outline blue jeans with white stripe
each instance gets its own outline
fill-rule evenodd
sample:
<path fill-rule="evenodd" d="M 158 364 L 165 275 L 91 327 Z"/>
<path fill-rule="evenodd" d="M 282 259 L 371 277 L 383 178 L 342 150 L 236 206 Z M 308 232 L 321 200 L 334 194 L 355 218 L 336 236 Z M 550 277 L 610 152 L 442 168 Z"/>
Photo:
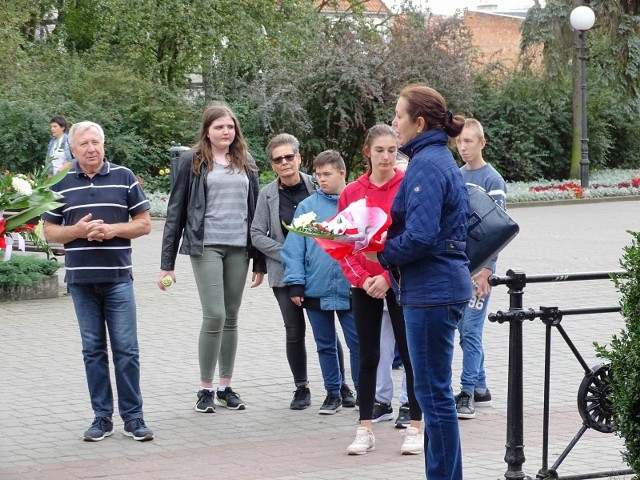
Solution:
<path fill-rule="evenodd" d="M 143 417 L 140 380 L 139 349 L 137 339 L 137 330 L 136 307 L 132 282 L 119 283 L 68 284 L 78 320 L 82 342 L 82 350 L 91 402 L 96 417 L 112 417 L 114 409 L 113 396 L 109 372 L 109 357 L 107 349 L 107 334 L 110 341 L 115 371 L 119 414 L 124 421 Z"/>

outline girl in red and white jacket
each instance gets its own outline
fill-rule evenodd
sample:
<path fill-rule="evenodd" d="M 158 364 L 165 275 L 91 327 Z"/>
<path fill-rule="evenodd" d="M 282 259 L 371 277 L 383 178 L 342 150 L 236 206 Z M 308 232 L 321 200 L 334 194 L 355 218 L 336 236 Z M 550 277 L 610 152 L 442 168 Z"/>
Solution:
<path fill-rule="evenodd" d="M 380 356 L 380 338 L 384 304 L 386 299 L 397 347 L 405 367 L 411 422 L 401 449 L 401 454 L 419 454 L 424 449 L 421 422 L 422 415 L 414 394 L 413 383 L 413 373 L 408 351 L 403 313 L 394 296 L 388 271 L 384 270 L 379 263 L 370 261 L 361 254 L 347 257 L 340 262 L 344 274 L 352 285 L 351 296 L 357 331 L 360 343 L 359 386 L 360 426 L 353 442 L 347 449 L 349 454 L 364 454 L 375 448 L 375 438 L 372 431 L 372 418 L 376 386 L 376 374 Z M 366 197 L 389 210 L 404 175 L 400 169 L 394 168 L 398 146 L 398 141 L 394 130 L 387 125 L 376 125 L 369 130 L 363 150 L 368 166 L 368 171 L 345 188 L 338 201 L 338 211 L 342 211 L 351 203 Z"/>

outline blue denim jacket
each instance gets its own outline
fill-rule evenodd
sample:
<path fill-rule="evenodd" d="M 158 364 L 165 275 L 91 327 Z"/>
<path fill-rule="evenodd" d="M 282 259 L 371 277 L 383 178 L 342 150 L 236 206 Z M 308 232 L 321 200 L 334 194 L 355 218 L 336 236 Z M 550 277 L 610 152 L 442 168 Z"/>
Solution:
<path fill-rule="evenodd" d="M 61 142 L 63 148 L 68 162 L 72 162 L 75 160 L 71 153 L 67 134 L 64 132 Z M 46 160 L 48 161 L 51 156 L 52 156 L 53 152 L 53 148 L 56 143 L 56 138 L 51 138 L 51 139 L 48 145 L 47 151 L 47 155 Z"/>
<path fill-rule="evenodd" d="M 392 220 L 384 250 L 378 255 L 381 265 L 392 272 L 395 280 L 394 289 L 401 305 L 430 306 L 467 302 L 472 295 L 471 280 L 465 251 L 467 234 L 468 196 L 461 174 L 447 146 L 448 136 L 443 130 L 429 130 L 408 142 L 399 150 L 411 159 L 391 209 Z"/>

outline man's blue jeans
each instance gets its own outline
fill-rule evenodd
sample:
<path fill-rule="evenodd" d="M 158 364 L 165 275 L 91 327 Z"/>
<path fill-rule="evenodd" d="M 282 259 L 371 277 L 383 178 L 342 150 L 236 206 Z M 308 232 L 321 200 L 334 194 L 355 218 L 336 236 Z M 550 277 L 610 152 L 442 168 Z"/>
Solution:
<path fill-rule="evenodd" d="M 481 301 L 474 296 L 471 300 L 465 311 L 463 318 L 458 325 L 458 329 L 460 336 L 460 343 L 463 353 L 462 359 L 461 390 L 468 392 L 472 395 L 476 389 L 486 390 L 487 386 L 484 365 L 483 334 L 483 328 L 490 297 L 490 293 Z M 471 301 L 478 307 L 478 301 L 482 302 L 480 310 L 472 309 Z"/>
<path fill-rule="evenodd" d="M 307 313 L 312 329 L 317 349 L 325 390 L 333 395 L 340 395 L 340 387 L 345 380 L 341 376 L 337 347 L 337 334 L 334 314 L 338 316 L 350 354 L 350 363 L 352 378 L 356 392 L 359 388 L 359 343 L 353 314 L 352 310 L 319 310 L 307 308 Z"/>
<path fill-rule="evenodd" d="M 132 282 L 120 283 L 69 284 L 81 334 L 83 355 L 90 397 L 95 416 L 112 417 L 114 409 L 112 391 L 109 372 L 109 359 L 107 347 L 107 331 L 109 336 L 115 371 L 119 413 L 124 422 L 134 418 L 143 418 L 142 399 L 139 382 L 140 374 L 137 334 L 136 307 Z"/>
<path fill-rule="evenodd" d="M 428 307 L 405 306 L 404 311 L 409 351 L 414 373 L 414 384 L 415 394 L 424 415 L 425 428 L 424 441 L 426 476 L 429 480 L 459 480 L 463 479 L 461 448 L 457 416 L 453 392 L 451 386 L 454 342 L 457 325 L 464 312 L 466 302 L 458 304 Z"/>

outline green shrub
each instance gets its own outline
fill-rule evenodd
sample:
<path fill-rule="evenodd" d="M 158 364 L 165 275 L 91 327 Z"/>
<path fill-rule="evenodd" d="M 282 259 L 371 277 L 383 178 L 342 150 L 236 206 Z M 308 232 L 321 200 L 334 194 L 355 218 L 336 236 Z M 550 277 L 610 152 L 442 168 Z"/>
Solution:
<path fill-rule="evenodd" d="M 7 261 L 0 261 L 0 286 L 29 285 L 43 277 L 55 274 L 56 271 L 63 266 L 63 263 L 52 260 L 43 259 L 33 255 L 12 255 L 11 259 Z"/>
<path fill-rule="evenodd" d="M 628 276 L 614 279 L 615 285 L 623 295 L 620 302 L 622 314 L 625 320 L 625 326 L 619 335 L 615 335 L 608 346 L 596 346 L 598 355 L 610 361 L 612 375 L 611 386 L 611 399 L 614 405 L 613 421 L 617 429 L 617 434 L 624 439 L 626 451 L 622 454 L 625 460 L 635 471 L 640 471 L 640 232 L 630 232 L 633 237 L 632 244 L 624 249 L 624 254 L 620 262 L 622 267 L 628 272 Z"/>

